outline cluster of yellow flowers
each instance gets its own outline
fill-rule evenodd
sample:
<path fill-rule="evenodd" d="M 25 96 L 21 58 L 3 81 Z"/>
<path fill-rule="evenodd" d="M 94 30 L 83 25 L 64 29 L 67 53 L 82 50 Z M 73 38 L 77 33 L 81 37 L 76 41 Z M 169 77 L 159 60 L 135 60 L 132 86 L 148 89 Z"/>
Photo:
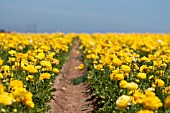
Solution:
<path fill-rule="evenodd" d="M 17 103 L 21 102 L 26 105 L 30 107 L 31 108 L 35 107 L 34 106 L 34 104 L 32 100 L 32 93 L 28 91 L 25 89 L 23 84 L 22 81 L 16 80 L 11 80 L 7 92 L 5 92 L 6 88 L 7 87 L 4 87 L 1 83 L 0 86 L 0 105 L 5 105 L 3 106 L 14 104 L 12 103 Z"/>
<path fill-rule="evenodd" d="M 59 73 L 59 67 L 61 67 L 60 61 L 57 56 L 61 53 L 65 53 L 69 51 L 69 45 L 72 45 L 72 39 L 77 35 L 73 33 L 67 34 L 60 33 L 48 34 L 31 34 L 11 33 L 0 33 L 0 107 L 2 106 L 11 105 L 14 103 L 21 103 L 31 108 L 35 107 L 32 98 L 34 96 L 30 91 L 30 87 L 34 87 L 31 85 L 29 87 L 29 83 L 31 84 L 31 82 L 36 85 L 37 83 L 42 82 L 46 79 L 51 79 L 51 76 L 53 76 L 58 73 Z M 28 89 L 29 91 L 25 90 Z"/>
<path fill-rule="evenodd" d="M 117 109 L 123 109 L 127 108 L 131 105 L 139 104 L 145 109 L 138 112 L 141 113 L 151 113 L 157 110 L 164 105 L 165 109 L 166 108 L 170 108 L 170 103 L 168 99 L 170 98 L 167 94 L 170 94 L 170 90 L 168 82 L 170 77 L 168 71 L 170 68 L 170 34 L 149 34 L 151 33 L 145 34 L 124 34 L 110 33 L 104 34 L 96 33 L 91 35 L 87 34 L 80 34 L 79 37 L 82 42 L 81 48 L 85 47 L 83 53 L 86 54 L 86 59 L 93 62 L 92 64 L 97 71 L 101 72 L 107 68 L 109 68 L 110 76 L 110 80 L 114 82 L 119 83 L 119 89 L 125 93 L 117 99 L 116 104 Z M 88 76 L 91 76 L 90 71 Z M 164 95 L 161 94 L 164 93 Z M 90 78 L 92 77 L 87 77 Z M 163 103 L 164 100 L 164 104 Z"/>

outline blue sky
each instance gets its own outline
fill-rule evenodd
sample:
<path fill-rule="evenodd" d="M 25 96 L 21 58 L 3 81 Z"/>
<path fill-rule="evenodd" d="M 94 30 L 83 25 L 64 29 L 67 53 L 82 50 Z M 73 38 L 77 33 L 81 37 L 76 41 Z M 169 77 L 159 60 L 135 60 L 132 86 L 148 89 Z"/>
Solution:
<path fill-rule="evenodd" d="M 48 33 L 60 31 L 65 32 L 78 32 L 76 33 L 85 32 L 89 33 L 98 32 L 103 32 L 101 33 L 110 32 L 166 32 L 170 32 L 170 0 L 0 0 L 0 27 L 9 31 L 26 32 L 50 32 Z"/>

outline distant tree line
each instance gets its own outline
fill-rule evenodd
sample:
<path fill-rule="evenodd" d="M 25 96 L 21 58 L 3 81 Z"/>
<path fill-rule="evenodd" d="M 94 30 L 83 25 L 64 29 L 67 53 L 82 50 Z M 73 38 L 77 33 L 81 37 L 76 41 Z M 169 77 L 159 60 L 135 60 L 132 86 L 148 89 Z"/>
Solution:
<path fill-rule="evenodd" d="M 0 29 L 0 33 L 10 33 L 4 29 Z"/>

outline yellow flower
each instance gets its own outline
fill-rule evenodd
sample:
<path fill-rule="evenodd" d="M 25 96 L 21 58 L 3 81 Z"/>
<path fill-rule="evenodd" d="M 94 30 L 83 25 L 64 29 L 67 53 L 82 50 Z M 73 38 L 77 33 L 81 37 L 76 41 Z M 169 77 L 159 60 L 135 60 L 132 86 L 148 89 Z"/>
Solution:
<path fill-rule="evenodd" d="M 123 80 L 124 78 L 123 74 L 119 74 L 119 70 L 113 70 L 111 74 L 110 75 L 110 79 L 113 80 Z"/>
<path fill-rule="evenodd" d="M 130 97 L 131 96 L 123 95 L 117 99 L 116 102 L 116 107 L 119 109 L 125 109 L 128 105 L 129 103 L 130 105 L 130 100 L 131 102 Z"/>
<path fill-rule="evenodd" d="M 149 80 L 154 79 L 154 76 L 152 74 L 150 77 L 149 75 Z"/>
<path fill-rule="evenodd" d="M 139 83 L 139 79 L 135 79 L 135 82 L 138 83 Z"/>
<path fill-rule="evenodd" d="M 138 73 L 137 78 L 141 79 L 145 79 L 146 77 L 146 73 Z"/>
<path fill-rule="evenodd" d="M 4 59 L 3 61 L 0 57 L 0 65 L 2 65 L 4 61 Z"/>
<path fill-rule="evenodd" d="M 154 95 L 156 94 L 151 91 L 147 90 L 145 92 L 145 97 L 141 100 L 143 100 L 143 103 L 142 104 L 144 109 L 155 110 L 159 109 L 158 108 L 162 106 L 162 103 L 160 99 L 156 96 Z"/>
<path fill-rule="evenodd" d="M 11 91 L 11 95 L 13 96 L 16 101 L 17 102 L 21 102 L 28 106 L 28 107 L 33 108 L 34 107 L 34 103 L 32 101 L 32 93 L 28 91 L 24 88 L 16 88 L 15 90 Z"/>
<path fill-rule="evenodd" d="M 97 64 L 99 65 L 95 65 L 94 68 L 98 70 L 99 70 L 103 69 L 103 65 L 101 64 Z"/>
<path fill-rule="evenodd" d="M 29 79 L 29 81 L 33 81 L 34 80 L 34 76 L 32 75 L 28 75 L 26 78 L 27 82 Z"/>
<path fill-rule="evenodd" d="M 27 91 L 26 92 L 23 98 L 22 102 L 24 102 L 28 107 L 33 108 L 34 106 L 34 104 L 32 100 L 32 93 Z"/>
<path fill-rule="evenodd" d="M 146 65 L 142 65 L 140 68 L 140 72 L 144 72 L 144 70 L 148 67 Z"/>
<path fill-rule="evenodd" d="M 59 70 L 57 68 L 53 68 L 53 72 L 55 73 L 59 73 Z"/>
<path fill-rule="evenodd" d="M 12 56 L 16 54 L 16 51 L 15 50 L 11 50 L 7 52 L 11 55 L 12 55 Z"/>
<path fill-rule="evenodd" d="M 138 68 L 137 64 L 134 64 L 134 68 L 135 70 L 139 70 L 139 66 Z"/>
<path fill-rule="evenodd" d="M 127 89 L 130 90 L 134 90 L 138 88 L 138 84 L 135 83 L 135 82 L 131 82 L 127 84 Z"/>
<path fill-rule="evenodd" d="M 0 79 L 3 78 L 3 74 L 1 72 L 0 75 Z"/>
<path fill-rule="evenodd" d="M 149 110 L 142 110 L 138 111 L 138 113 L 155 113 L 153 111 Z"/>
<path fill-rule="evenodd" d="M 16 61 L 16 58 L 14 57 L 7 57 L 9 58 L 8 62 L 11 63 Z"/>
<path fill-rule="evenodd" d="M 87 59 L 91 59 L 91 55 L 87 55 L 86 57 Z"/>
<path fill-rule="evenodd" d="M 154 88 L 156 88 L 156 85 L 153 83 L 150 85 Z"/>
<path fill-rule="evenodd" d="M 164 107 L 166 108 L 170 108 L 170 96 L 169 96 L 165 98 L 164 103 Z"/>
<path fill-rule="evenodd" d="M 59 64 L 59 60 L 57 59 L 52 59 L 52 63 L 58 65 Z"/>
<path fill-rule="evenodd" d="M 35 67 L 34 65 L 28 65 L 28 66 L 23 68 L 26 70 L 30 73 L 37 73 L 38 71 Z"/>
<path fill-rule="evenodd" d="M 97 64 L 98 63 L 95 59 L 93 62 L 93 64 Z"/>
<path fill-rule="evenodd" d="M 126 88 L 128 83 L 126 80 L 121 80 L 119 84 L 120 88 Z"/>
<path fill-rule="evenodd" d="M 130 63 L 131 63 L 133 59 L 131 58 L 133 57 L 127 57 L 129 56 L 125 57 L 125 62 Z"/>
<path fill-rule="evenodd" d="M 17 109 L 13 109 L 13 112 L 17 112 Z"/>
<path fill-rule="evenodd" d="M 41 60 L 45 58 L 45 54 L 43 53 L 38 53 L 38 56 L 37 54 L 36 58 Z"/>
<path fill-rule="evenodd" d="M 19 88 L 23 87 L 23 85 L 22 81 L 18 80 L 14 80 L 10 81 L 10 86 L 8 87 L 13 88 Z"/>
<path fill-rule="evenodd" d="M 160 79 L 156 79 L 155 82 L 158 86 L 159 87 L 165 86 L 164 85 L 164 81 Z"/>
<path fill-rule="evenodd" d="M 10 69 L 11 68 L 7 65 L 0 67 L 5 71 L 9 71 Z"/>
<path fill-rule="evenodd" d="M 114 77 L 115 80 L 124 80 L 124 75 L 122 74 L 116 74 Z"/>
<path fill-rule="evenodd" d="M 122 63 L 122 62 L 119 58 L 115 57 L 112 61 L 114 65 L 120 66 Z"/>
<path fill-rule="evenodd" d="M 98 55 L 96 54 L 92 54 L 92 58 L 95 60 L 96 59 L 98 59 Z"/>
<path fill-rule="evenodd" d="M 149 62 L 150 61 L 149 58 L 148 58 L 145 56 L 141 58 L 141 61 Z"/>
<path fill-rule="evenodd" d="M 130 68 L 128 65 L 122 65 L 121 68 L 121 70 L 125 71 L 123 72 L 128 72 L 129 73 L 131 69 Z"/>
<path fill-rule="evenodd" d="M 145 95 L 148 96 L 155 96 L 155 93 L 149 90 L 145 90 Z"/>
<path fill-rule="evenodd" d="M 143 100 L 144 94 L 139 90 L 135 90 L 133 96 L 136 103 L 142 103 L 143 102 L 142 98 Z"/>
<path fill-rule="evenodd" d="M 44 46 L 42 46 L 39 48 L 45 52 L 49 51 L 50 49 L 50 47 L 48 46 L 42 45 Z"/>
<path fill-rule="evenodd" d="M 164 72 L 161 70 L 157 71 L 156 70 L 155 74 L 161 76 L 162 76 Z"/>
<path fill-rule="evenodd" d="M 34 103 L 31 101 L 26 101 L 26 105 L 30 107 L 30 108 L 34 108 Z"/>
<path fill-rule="evenodd" d="M 156 67 L 160 67 L 161 63 L 162 65 L 162 60 L 156 60 L 158 61 L 153 61 L 153 65 Z"/>
<path fill-rule="evenodd" d="M 36 69 L 40 69 L 43 68 L 39 65 L 36 65 L 35 68 Z"/>
<path fill-rule="evenodd" d="M 84 64 L 80 64 L 78 67 L 78 69 L 82 70 L 83 68 L 84 70 Z"/>
<path fill-rule="evenodd" d="M 53 52 L 49 54 L 46 56 L 46 59 L 53 59 L 53 57 L 55 54 L 55 52 Z"/>
<path fill-rule="evenodd" d="M 39 78 L 39 80 L 50 79 L 50 76 L 52 76 L 48 73 L 42 73 Z"/>
<path fill-rule="evenodd" d="M 7 93 L 3 93 L 5 94 L 0 94 L 0 105 L 5 105 L 3 106 L 10 105 L 11 105 L 13 100 L 13 98 Z"/>
<path fill-rule="evenodd" d="M 53 66 L 51 64 L 51 62 L 43 60 L 43 61 L 40 62 L 41 66 L 49 67 Z"/>

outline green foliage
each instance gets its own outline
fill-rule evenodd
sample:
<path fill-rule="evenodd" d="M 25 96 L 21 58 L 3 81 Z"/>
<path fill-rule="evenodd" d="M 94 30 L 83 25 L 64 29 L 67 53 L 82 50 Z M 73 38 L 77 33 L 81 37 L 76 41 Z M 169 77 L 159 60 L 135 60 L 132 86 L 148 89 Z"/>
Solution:
<path fill-rule="evenodd" d="M 87 80 L 87 74 L 85 75 L 83 75 L 79 77 L 72 79 L 71 82 L 73 85 L 77 85 L 84 82 L 87 82 L 88 78 Z"/>

